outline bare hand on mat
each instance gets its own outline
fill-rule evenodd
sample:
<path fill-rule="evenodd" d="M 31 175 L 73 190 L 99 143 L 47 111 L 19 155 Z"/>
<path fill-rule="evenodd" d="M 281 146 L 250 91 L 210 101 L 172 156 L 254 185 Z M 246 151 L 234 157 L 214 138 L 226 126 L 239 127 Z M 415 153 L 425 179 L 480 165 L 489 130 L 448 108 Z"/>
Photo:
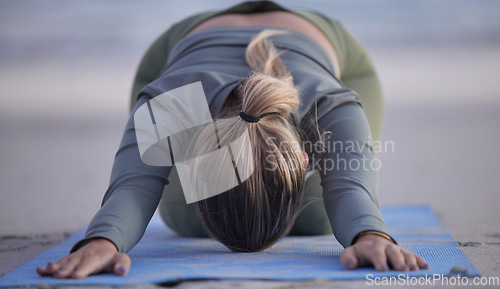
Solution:
<path fill-rule="evenodd" d="M 117 275 L 123 276 L 128 274 L 131 264 L 131 260 L 129 256 L 119 252 L 113 243 L 106 239 L 99 238 L 91 241 L 73 253 L 59 260 L 55 263 L 48 263 L 46 267 L 37 268 L 37 273 L 42 276 L 53 276 L 56 278 L 74 278 L 79 279 L 87 277 L 89 275 L 104 272 L 113 272 Z"/>
<path fill-rule="evenodd" d="M 344 249 L 344 250 L 341 254 L 341 261 L 344 268 L 350 270 L 364 266 L 373 265 L 377 271 L 385 271 L 389 270 L 388 263 L 394 270 L 403 271 L 424 269 L 428 269 L 429 267 L 425 260 L 410 250 L 403 248 L 384 238 L 376 235 L 367 234 L 360 237 L 356 242 L 356 243 Z"/>

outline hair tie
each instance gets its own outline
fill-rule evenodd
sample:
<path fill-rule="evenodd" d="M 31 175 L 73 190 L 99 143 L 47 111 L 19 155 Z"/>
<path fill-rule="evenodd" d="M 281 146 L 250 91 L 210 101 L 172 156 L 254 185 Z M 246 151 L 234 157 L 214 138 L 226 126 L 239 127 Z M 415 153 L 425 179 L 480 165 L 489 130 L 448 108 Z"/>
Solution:
<path fill-rule="evenodd" d="M 269 115 L 280 115 L 280 113 L 276 112 L 271 112 L 265 113 L 259 116 L 255 116 L 249 115 L 245 113 L 241 110 L 239 114 L 242 119 L 248 122 L 253 123 L 259 122 L 261 118 L 262 118 Z"/>
<path fill-rule="evenodd" d="M 249 115 L 245 113 L 241 110 L 239 114 L 242 119 L 246 121 L 251 123 L 255 123 L 259 121 L 262 118 L 258 116 L 255 116 Z"/>

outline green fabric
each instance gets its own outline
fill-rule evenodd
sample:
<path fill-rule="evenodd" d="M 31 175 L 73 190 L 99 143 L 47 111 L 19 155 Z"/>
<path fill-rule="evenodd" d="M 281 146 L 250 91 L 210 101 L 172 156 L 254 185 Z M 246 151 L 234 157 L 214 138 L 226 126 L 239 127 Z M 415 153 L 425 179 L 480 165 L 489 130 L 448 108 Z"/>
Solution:
<path fill-rule="evenodd" d="M 378 77 L 370 59 L 365 49 L 353 35 L 343 27 L 339 21 L 332 19 L 317 12 L 301 10 L 291 10 L 295 13 L 304 17 L 317 26 L 327 37 L 333 45 L 338 56 L 340 68 L 340 79 L 346 87 L 355 91 L 360 97 L 364 111 L 369 123 L 372 134 L 373 140 L 379 140 L 382 128 L 384 112 L 383 107 L 383 98 L 382 89 Z"/>
<path fill-rule="evenodd" d="M 204 229 L 202 224 L 197 214 L 194 203 L 187 204 L 185 197 L 183 193 L 176 167 L 174 165 L 168 177 L 169 184 L 165 186 L 161 200 L 158 208 L 163 221 L 173 230 L 179 235 L 189 237 L 206 237 L 208 236 Z"/>
<path fill-rule="evenodd" d="M 175 44 L 197 25 L 206 20 L 215 16 L 232 13 L 250 13 L 270 11 L 289 11 L 307 19 L 319 28 L 333 44 L 339 59 L 341 79 L 345 86 L 357 92 L 361 99 L 364 111 L 369 123 L 372 134 L 374 140 L 378 140 L 381 132 L 383 117 L 383 99 L 381 87 L 376 73 L 367 53 L 360 43 L 337 21 L 314 11 L 293 9 L 289 10 L 271 2 L 261 1 L 259 2 L 247 2 L 222 11 L 211 11 L 192 16 L 172 26 L 152 44 L 142 59 L 135 78 L 132 92 L 131 109 L 134 107 L 139 91 L 156 78 L 167 62 L 168 57 Z M 177 172 L 174 168 L 168 178 L 170 184 L 165 187 L 159 208 L 162 217 L 166 224 L 179 234 L 183 236 L 202 237 L 207 236 L 197 215 L 193 204 L 186 204 Z M 323 190 L 320 183 L 321 179 L 318 171 L 310 171 L 306 177 L 304 203 L 307 204 L 297 219 L 291 233 L 295 235 L 306 235 L 331 234 L 332 231 L 322 198 Z"/>

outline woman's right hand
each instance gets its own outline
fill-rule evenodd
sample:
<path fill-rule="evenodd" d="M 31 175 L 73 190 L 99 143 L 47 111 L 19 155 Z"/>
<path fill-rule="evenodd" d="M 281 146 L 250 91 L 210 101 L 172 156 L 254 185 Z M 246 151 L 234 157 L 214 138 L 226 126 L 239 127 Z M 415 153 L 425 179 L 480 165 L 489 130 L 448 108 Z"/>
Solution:
<path fill-rule="evenodd" d="M 72 278 L 79 279 L 87 277 L 89 275 L 104 272 L 113 272 L 117 275 L 124 276 L 128 274 L 131 264 L 131 260 L 129 256 L 123 253 L 119 253 L 115 245 L 109 240 L 103 238 L 99 238 L 91 241 L 76 251 L 54 263 L 48 263 L 45 267 L 37 268 L 37 273 L 42 276 L 53 276 L 56 278 Z"/>

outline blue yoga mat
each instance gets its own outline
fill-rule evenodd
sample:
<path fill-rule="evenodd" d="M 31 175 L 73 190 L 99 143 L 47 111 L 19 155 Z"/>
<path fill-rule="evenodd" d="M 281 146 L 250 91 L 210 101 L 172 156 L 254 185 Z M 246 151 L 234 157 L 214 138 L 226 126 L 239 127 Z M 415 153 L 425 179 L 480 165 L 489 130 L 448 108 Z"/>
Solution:
<path fill-rule="evenodd" d="M 75 242 L 82 238 L 84 231 L 77 232 L 67 240 L 8 273 L 0 279 L 0 287 L 35 286 L 44 283 L 51 285 L 110 285 L 117 286 L 150 283 L 160 283 L 199 279 L 250 279 L 273 280 L 303 280 L 318 279 L 343 280 L 366 279 L 367 274 L 380 277 L 398 277 L 402 272 L 392 271 L 379 273 L 372 268 L 364 268 L 351 271 L 343 270 L 339 258 L 342 248 L 333 236 L 295 237 L 285 237 L 271 248 L 263 252 L 255 253 L 233 253 L 217 242 L 208 239 L 179 237 L 165 226 L 159 217 L 155 215 L 148 227 L 145 235 L 138 245 L 129 252 L 133 264 L 129 276 L 119 277 L 112 274 L 103 274 L 92 276 L 82 280 L 60 280 L 50 277 L 39 277 L 35 272 L 35 268 L 65 256 Z M 386 207 L 381 210 L 391 233 L 402 246 L 411 249 L 426 259 L 432 269 L 413 272 L 404 272 L 405 277 L 430 277 L 434 274 L 450 275 L 450 269 L 457 267 L 468 270 L 468 277 L 479 276 L 477 269 L 473 266 L 427 205 Z"/>

